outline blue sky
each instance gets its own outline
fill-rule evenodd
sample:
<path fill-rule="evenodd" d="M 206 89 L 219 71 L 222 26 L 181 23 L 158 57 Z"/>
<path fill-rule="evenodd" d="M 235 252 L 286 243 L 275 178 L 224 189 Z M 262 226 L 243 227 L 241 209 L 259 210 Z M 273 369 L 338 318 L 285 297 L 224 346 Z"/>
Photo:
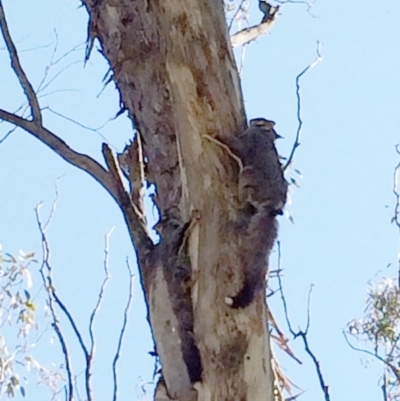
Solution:
<path fill-rule="evenodd" d="M 351 2 L 318 0 L 309 14 L 304 4 L 285 4 L 271 33 L 246 48 L 242 81 L 246 110 L 249 118 L 263 116 L 276 122 L 277 132 L 285 138 L 278 143 L 281 154 L 288 155 L 297 129 L 295 85 L 295 76 L 315 58 L 317 39 L 322 43 L 323 60 L 301 80 L 302 119 L 304 123 L 301 142 L 295 157 L 295 167 L 301 171 L 300 188 L 291 190 L 292 204 L 287 207 L 295 221 L 294 225 L 284 218 L 280 220 L 285 292 L 294 329 L 305 324 L 308 290 L 313 283 L 309 341 L 320 362 L 333 400 L 378 400 L 381 396 L 378 381 L 380 369 L 376 362 L 364 368 L 365 357 L 349 349 L 342 336 L 342 330 L 350 319 L 361 316 L 364 309 L 366 283 L 377 274 L 394 275 L 396 271 L 385 268 L 390 263 L 395 263 L 398 250 L 398 235 L 390 220 L 393 214 L 392 173 L 398 161 L 394 147 L 399 141 L 398 116 L 400 112 L 400 59 L 398 49 L 400 34 L 400 3 L 395 0 L 386 0 L 379 3 L 357 0 Z M 96 400 L 109 399 L 111 392 L 111 359 L 114 353 L 129 283 L 125 262 L 127 256 L 134 265 L 133 251 L 119 210 L 102 188 L 88 176 L 67 164 L 27 133 L 17 130 L 0 145 L 0 183 L 2 190 L 0 210 L 0 241 L 7 252 L 17 253 L 19 249 L 40 251 L 40 238 L 35 221 L 34 208 L 40 201 L 44 202 L 43 212 L 50 210 L 57 178 L 59 193 L 57 210 L 48 232 L 55 278 L 60 293 L 84 333 L 102 281 L 104 235 L 115 225 L 115 230 L 110 240 L 110 271 L 112 276 L 96 326 L 98 348 L 93 383 Z M 10 29 L 21 55 L 21 60 L 34 86 L 38 86 L 51 59 L 57 31 L 58 47 L 55 59 L 85 40 L 87 16 L 77 1 L 39 0 L 34 2 L 3 0 Z M 102 80 L 107 70 L 107 64 L 96 50 L 84 69 L 82 63 L 84 51 L 82 46 L 51 68 L 49 78 L 71 64 L 44 92 L 41 103 L 87 126 L 95 128 L 101 126 L 118 112 L 118 97 L 112 83 L 103 90 Z M 140 383 L 152 381 L 153 361 L 148 355 L 151 345 L 139 284 L 136 278 L 134 300 L 120 366 L 120 399 L 140 399 Z M 111 121 L 98 133 L 83 128 L 45 110 L 45 125 L 59 135 L 73 148 L 101 160 L 100 146 L 104 136 L 119 151 L 131 135 L 131 123 L 124 117 Z M 300 399 L 307 401 L 322 399 L 315 371 L 299 340 L 290 343 L 303 364 L 301 368 L 284 356 L 281 361 L 290 378 L 307 392 Z M 8 57 L 0 42 L 0 107 L 11 111 L 19 107 L 25 98 L 9 66 Z M 45 337 L 38 348 L 39 357 L 50 363 L 60 354 L 56 345 L 51 346 Z M 270 302 L 282 328 L 286 328 L 279 299 Z M 77 374 L 82 368 L 82 360 L 76 342 L 71 342 Z M 252 8 L 251 22 L 261 18 L 255 3 Z M 10 127 L 1 123 L 0 133 L 5 134 Z M 276 266 L 276 252 L 271 258 L 271 267 Z"/>

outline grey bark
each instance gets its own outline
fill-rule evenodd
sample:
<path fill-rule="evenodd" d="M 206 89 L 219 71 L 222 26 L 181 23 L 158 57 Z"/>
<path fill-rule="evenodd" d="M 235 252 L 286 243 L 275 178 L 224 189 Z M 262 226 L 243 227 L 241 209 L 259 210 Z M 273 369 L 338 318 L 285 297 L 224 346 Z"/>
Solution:
<path fill-rule="evenodd" d="M 265 312 L 265 295 L 258 291 L 253 302 L 245 308 L 234 309 L 225 303 L 226 297 L 237 294 L 243 285 L 242 255 L 252 250 L 244 249 L 240 231 L 233 229 L 242 217 L 238 191 L 239 165 L 224 149 L 206 138 L 211 137 L 231 147 L 246 127 L 240 83 L 230 44 L 221 2 L 211 0 L 127 1 L 105 0 L 101 1 L 85 0 L 85 4 L 90 16 L 89 43 L 98 38 L 102 52 L 110 64 L 114 79 L 121 96 L 121 104 L 128 110 L 141 141 L 146 159 L 147 180 L 157 185 L 156 202 L 163 220 L 157 227 L 161 235 L 161 244 L 149 246 L 139 240 L 133 224 L 129 230 L 137 250 L 153 335 L 162 365 L 162 378 L 155 398 L 187 399 L 196 394 L 198 400 L 273 400 L 273 375 L 271 369 L 268 333 Z M 274 217 L 265 222 L 275 234 L 276 229 Z"/>

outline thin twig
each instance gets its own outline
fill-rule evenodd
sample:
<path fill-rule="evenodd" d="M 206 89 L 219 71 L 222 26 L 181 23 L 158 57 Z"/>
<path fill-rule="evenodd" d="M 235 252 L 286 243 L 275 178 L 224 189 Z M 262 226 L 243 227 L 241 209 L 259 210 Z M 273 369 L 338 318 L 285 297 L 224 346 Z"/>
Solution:
<path fill-rule="evenodd" d="M 118 178 L 110 172 L 105 169 L 100 163 L 88 156 L 77 152 L 72 149 L 60 138 L 42 125 L 42 118 L 37 97 L 19 62 L 17 51 L 11 39 L 6 22 L 3 8 L 1 0 L 0 1 L 0 25 L 12 62 L 12 67 L 17 75 L 23 88 L 26 93 L 31 110 L 33 120 L 29 120 L 4 110 L 0 110 L 0 120 L 3 120 L 23 129 L 38 139 L 69 163 L 89 174 L 105 188 L 117 203 L 121 209 L 126 220 L 131 238 L 137 248 L 144 251 L 152 248 L 153 244 L 147 233 L 146 228 L 139 219 L 139 215 L 130 203 L 129 195 L 124 191 L 123 186 Z M 67 55 L 63 55 L 57 60 L 53 64 L 57 63 Z M 53 58 L 56 51 L 57 45 L 53 52 Z M 75 51 L 74 47 L 71 51 Z"/>
<path fill-rule="evenodd" d="M 59 197 L 58 183 L 62 176 L 61 176 L 57 178 L 55 186 L 55 198 L 52 204 L 49 215 L 46 222 L 44 223 L 43 227 L 43 231 L 46 232 L 48 226 L 51 222 L 53 218 L 55 212 Z"/>
<path fill-rule="evenodd" d="M 27 120 L 16 115 L 0 109 L 0 118 L 22 128 L 37 138 L 70 164 L 81 169 L 89 174 L 105 188 L 117 202 L 119 205 L 119 199 L 116 188 L 116 185 L 108 171 L 95 160 L 84 154 L 79 153 L 70 148 L 63 140 L 42 126 L 38 126 L 35 122 Z"/>
<path fill-rule="evenodd" d="M 397 370 L 396 367 L 391 364 L 386 360 L 376 353 L 374 353 L 365 349 L 358 348 L 352 345 L 348 339 L 346 334 L 343 330 L 343 334 L 348 345 L 354 350 L 365 353 L 369 355 L 374 357 L 380 361 L 390 369 L 398 381 L 400 382 L 400 374 Z"/>
<path fill-rule="evenodd" d="M 85 345 L 82 335 L 81 335 L 77 326 L 71 314 L 67 308 L 58 296 L 53 287 L 52 290 L 52 294 L 57 304 L 64 313 L 66 316 L 76 336 L 77 336 L 78 342 L 81 347 L 85 357 L 86 359 L 88 356 L 88 351 Z"/>
<path fill-rule="evenodd" d="M 234 14 L 232 17 L 231 21 L 229 25 L 228 31 L 230 32 L 230 31 L 235 20 L 239 13 L 244 9 L 243 4 L 244 4 L 246 0 L 241 0 L 241 1 Z"/>
<path fill-rule="evenodd" d="M 330 401 L 329 391 L 329 387 L 326 384 L 323 377 L 319 361 L 317 359 L 309 347 L 308 341 L 307 339 L 307 335 L 305 332 L 299 331 L 297 334 L 297 336 L 302 338 L 303 340 L 306 352 L 309 354 L 314 363 L 321 388 L 324 394 L 325 400 L 326 401 Z"/>
<path fill-rule="evenodd" d="M 400 233 L 400 185 L 399 181 L 400 173 L 400 161 L 394 169 L 393 180 L 393 192 L 395 196 L 396 202 L 395 204 L 394 215 L 391 220 L 392 224 L 394 221 Z M 400 246 L 399 244 L 398 259 L 398 285 L 400 288 Z M 400 155 L 400 144 L 397 144 L 395 148 L 398 155 Z"/>
<path fill-rule="evenodd" d="M 36 124 L 41 125 L 42 119 L 40 108 L 36 94 L 21 65 L 16 48 L 10 34 L 3 7 L 1 0 L 0 1 L 0 27 L 11 61 L 11 66 L 17 77 L 21 85 L 28 100 L 30 107 L 32 119 Z"/>
<path fill-rule="evenodd" d="M 72 401 L 73 388 L 72 381 L 72 369 L 69 360 L 69 354 L 64 354 L 67 352 L 66 343 L 62 335 L 62 333 L 55 310 L 53 300 L 58 307 L 62 310 L 72 328 L 84 355 L 86 362 L 90 357 L 89 353 L 82 336 L 69 310 L 61 300 L 58 295 L 52 279 L 52 268 L 50 264 L 50 251 L 46 236 L 46 232 L 47 228 L 50 223 L 56 209 L 59 194 L 57 184 L 56 185 L 56 196 L 53 202 L 49 216 L 44 225 L 40 222 L 39 211 L 41 204 L 39 204 L 35 210 L 37 222 L 42 237 L 43 251 L 43 263 L 40 272 L 48 293 L 49 305 L 53 318 L 53 326 L 61 343 L 65 358 L 68 358 L 68 364 L 66 363 L 66 367 L 68 378 L 69 396 L 71 401 Z M 47 269 L 47 274 L 43 273 L 45 268 Z"/>
<path fill-rule="evenodd" d="M 279 289 L 283 306 L 285 317 L 290 333 L 295 337 L 296 335 L 295 331 L 292 328 L 288 314 L 288 309 L 285 296 L 284 297 L 282 282 L 281 275 L 277 274 Z M 281 246 L 280 241 L 277 241 L 278 257 L 278 270 L 280 273 L 281 269 Z"/>
<path fill-rule="evenodd" d="M 312 290 L 314 285 L 312 284 L 311 283 L 308 296 L 307 309 L 307 321 L 306 325 L 305 334 L 307 334 L 310 326 L 310 310 L 311 296 Z"/>
<path fill-rule="evenodd" d="M 78 401 L 81 401 L 82 399 L 79 392 L 78 378 L 83 374 L 84 374 L 85 370 L 82 370 L 80 373 L 75 375 L 74 378 L 74 383 L 76 391 L 75 390 L 77 397 Z"/>
<path fill-rule="evenodd" d="M 89 326 L 90 348 L 89 354 L 86 360 L 85 385 L 86 385 L 87 401 L 93 401 L 91 385 L 90 381 L 92 373 L 92 364 L 94 360 L 95 354 L 95 344 L 94 332 L 93 328 L 95 319 L 100 308 L 101 303 L 103 299 L 106 286 L 111 277 L 109 273 L 108 267 L 109 249 L 109 239 L 113 232 L 115 227 L 112 227 L 106 235 L 105 237 L 104 258 L 103 264 L 105 276 L 99 292 L 96 304 L 91 314 L 89 321 Z"/>
<path fill-rule="evenodd" d="M 48 303 L 53 322 L 52 321 L 52 326 L 59 340 L 64 358 L 68 380 L 67 387 L 67 397 L 68 401 L 73 401 L 74 396 L 72 367 L 69 353 L 66 341 L 61 329 L 53 301 L 54 295 L 54 288 L 51 276 L 51 268 L 49 263 L 50 253 L 44 227 L 41 222 L 39 215 L 39 210 L 42 204 L 39 204 L 35 209 L 36 218 L 42 240 L 42 244 L 43 260 L 42 265 L 39 271 L 48 296 Z M 53 203 L 53 207 L 56 202 L 57 198 Z M 46 268 L 47 273 L 44 272 Z"/>
<path fill-rule="evenodd" d="M 307 11 L 311 17 L 316 18 L 317 18 L 315 15 L 311 14 L 310 10 L 311 10 L 314 5 L 316 1 L 316 0 L 312 1 L 314 2 L 309 2 L 301 0 L 300 1 L 294 0 L 274 0 L 278 3 L 282 5 L 287 4 L 303 4 L 307 6 Z"/>
<path fill-rule="evenodd" d="M 0 144 L 4 142 L 4 141 L 19 127 L 15 126 L 7 132 L 4 137 L 0 139 Z"/>
<path fill-rule="evenodd" d="M 129 264 L 129 260 L 127 258 L 126 262 L 130 278 L 129 285 L 128 301 L 127 301 L 124 312 L 123 322 L 118 340 L 117 349 L 112 363 L 113 379 L 114 386 L 113 387 L 113 401 L 117 401 L 117 392 L 118 388 L 117 381 L 117 364 L 120 357 L 120 353 L 121 351 L 123 338 L 125 333 L 128 321 L 128 317 L 131 305 L 133 298 L 133 293 L 134 275 L 131 268 Z"/>
<path fill-rule="evenodd" d="M 46 71 L 42 81 L 39 85 L 37 91 L 37 95 L 45 90 L 60 76 L 69 68 L 73 66 L 74 65 L 79 64 L 82 62 L 79 60 L 77 60 L 70 63 L 66 66 L 60 71 L 55 74 L 49 81 L 45 82 L 45 80 L 47 77 L 47 71 Z M 55 65 L 56 64 L 50 64 L 50 65 L 45 68 L 49 69 Z"/>
<path fill-rule="evenodd" d="M 237 163 L 239 167 L 240 173 L 241 174 L 242 173 L 244 168 L 243 165 L 242 161 L 238 156 L 234 154 L 228 146 L 215 138 L 214 138 L 207 134 L 204 134 L 201 136 L 207 139 L 221 147 L 228 153 L 230 157 L 234 159 Z"/>
<path fill-rule="evenodd" d="M 317 55 L 313 62 L 307 66 L 304 70 L 299 73 L 296 78 L 296 86 L 297 108 L 297 114 L 298 126 L 294 143 L 289 157 L 283 169 L 285 171 L 292 162 L 294 157 L 295 152 L 298 146 L 300 146 L 300 141 L 301 131 L 303 123 L 301 116 L 301 107 L 300 84 L 300 79 L 311 69 L 315 67 L 318 63 L 322 61 L 322 56 L 320 52 L 321 50 L 321 42 L 317 41 Z"/>
<path fill-rule="evenodd" d="M 22 67 L 19 60 L 17 51 L 9 32 L 1 0 L 0 1 L 0 26 L 11 60 L 11 65 L 20 82 L 21 85 L 27 97 L 32 116 L 32 121 L 23 118 L 4 110 L 0 110 L 0 119 L 4 120 L 26 130 L 44 143 L 69 163 L 87 172 L 101 184 L 102 184 L 118 203 L 119 201 L 115 186 L 110 175 L 101 165 L 91 158 L 87 156 L 74 151 L 61 139 L 51 132 L 42 126 L 42 117 L 37 96 Z M 63 55 L 62 57 L 55 61 L 55 64 L 61 60 L 67 55 Z M 53 55 L 53 59 L 57 48 L 57 40 Z"/>
<path fill-rule="evenodd" d="M 48 82 L 47 78 L 52 68 L 55 66 L 72 53 L 81 50 L 82 43 L 76 45 L 57 59 L 55 61 L 55 57 L 58 49 L 58 35 L 56 30 L 54 30 L 55 38 L 55 43 L 51 57 L 50 61 L 46 67 L 42 78 L 37 88 L 37 94 L 43 91 L 48 87 L 63 73 L 69 68 L 74 65 L 82 62 L 81 60 L 77 60 L 72 62 L 65 67 L 60 71 L 53 76 Z"/>
<path fill-rule="evenodd" d="M 325 401 L 330 401 L 329 391 L 328 387 L 325 383 L 319 362 L 309 347 L 307 336 L 310 325 L 310 306 L 311 294 L 313 286 L 310 287 L 308 299 L 307 316 L 307 322 L 305 331 L 300 330 L 297 332 L 293 331 L 288 314 L 288 310 L 287 306 L 286 299 L 283 292 L 282 282 L 280 274 L 277 275 L 278 279 L 279 289 L 284 310 L 286 320 L 289 330 L 294 337 L 294 338 L 301 337 L 303 341 L 305 347 L 305 351 L 309 354 L 315 366 L 320 385 L 325 397 Z M 278 251 L 278 271 L 282 270 L 280 266 L 281 260 L 281 248 L 279 240 L 277 243 Z"/>
<path fill-rule="evenodd" d="M 47 110 L 53 114 L 66 120 L 84 129 L 94 132 L 100 136 L 104 141 L 108 143 L 108 145 L 115 149 L 115 147 L 111 144 L 110 144 L 108 139 L 99 131 L 103 128 L 113 119 L 109 118 L 104 124 L 97 128 L 93 128 L 81 123 L 78 121 L 74 119 L 56 111 L 50 107 L 48 106 L 47 106 L 43 108 L 43 111 Z"/>
<path fill-rule="evenodd" d="M 384 371 L 383 378 L 383 383 L 381 387 L 382 389 L 383 395 L 383 399 L 384 401 L 388 401 L 387 392 L 387 383 L 386 374 Z"/>

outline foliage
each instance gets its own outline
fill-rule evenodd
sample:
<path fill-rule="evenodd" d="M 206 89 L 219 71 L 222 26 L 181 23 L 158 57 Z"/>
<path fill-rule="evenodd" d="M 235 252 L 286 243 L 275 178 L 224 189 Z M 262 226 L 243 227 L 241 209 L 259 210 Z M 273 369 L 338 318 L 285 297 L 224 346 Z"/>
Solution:
<path fill-rule="evenodd" d="M 40 319 L 39 325 L 38 307 L 35 299 L 32 295 L 33 284 L 31 268 L 37 261 L 34 253 L 25 253 L 21 251 L 18 257 L 3 253 L 0 244 L 0 358 L 0 400 L 5 396 L 14 397 L 18 391 L 25 397 L 29 374 L 33 374 L 38 379 L 38 383 L 47 385 L 52 392 L 54 398 L 59 383 L 62 378 L 61 374 L 58 370 L 48 369 L 43 366 L 34 358 L 33 351 L 43 333 L 41 329 L 49 318 Z"/>
<path fill-rule="evenodd" d="M 368 293 L 365 311 L 365 315 L 363 319 L 355 319 L 348 323 L 347 329 L 347 333 L 366 345 L 366 347 L 372 347 L 372 351 L 366 349 L 352 348 L 366 353 L 376 358 L 383 364 L 382 385 L 382 389 L 384 396 L 384 400 L 396 401 L 400 399 L 400 293 L 399 282 L 391 278 L 386 278 L 375 284 L 370 283 Z"/>

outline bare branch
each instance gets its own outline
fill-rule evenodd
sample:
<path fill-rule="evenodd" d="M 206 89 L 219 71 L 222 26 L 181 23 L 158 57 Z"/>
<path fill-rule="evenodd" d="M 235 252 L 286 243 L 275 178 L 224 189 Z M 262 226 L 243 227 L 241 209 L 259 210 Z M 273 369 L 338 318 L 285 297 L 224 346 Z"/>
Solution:
<path fill-rule="evenodd" d="M 72 367 L 66 341 L 62 332 L 57 315 L 53 299 L 55 291 L 52 280 L 51 273 L 51 269 L 49 262 L 50 252 L 45 232 L 45 228 L 50 220 L 48 220 L 44 227 L 40 221 L 39 212 L 41 204 L 39 204 L 35 209 L 37 223 L 42 237 L 42 243 L 43 261 L 40 270 L 40 274 L 47 293 L 49 307 L 53 322 L 52 321 L 52 326 L 59 340 L 64 358 L 68 380 L 67 401 L 73 401 L 74 396 L 73 391 L 73 380 Z M 53 203 L 52 211 L 54 210 L 57 200 L 57 196 Z M 47 272 L 45 274 L 45 268 Z"/>
<path fill-rule="evenodd" d="M 2 1 L 0 0 L 0 27 L 11 61 L 11 66 L 15 73 L 21 85 L 28 100 L 30 107 L 32 118 L 36 125 L 41 125 L 42 121 L 42 117 L 37 97 L 34 90 L 23 69 L 20 63 L 17 51 L 10 34 L 7 23 L 3 8 Z"/>
<path fill-rule="evenodd" d="M 61 139 L 50 131 L 43 127 L 38 125 L 34 121 L 29 121 L 23 118 L 0 109 L 0 118 L 19 127 L 24 129 L 37 138 L 69 163 L 78 168 L 86 172 L 90 175 L 104 187 L 119 204 L 119 200 L 117 192 L 116 185 L 113 181 L 112 177 L 109 172 L 96 161 L 88 156 L 77 152 L 73 150 Z"/>
<path fill-rule="evenodd" d="M 79 374 L 74 376 L 74 382 L 76 390 L 77 397 L 78 401 L 81 401 L 82 400 L 79 392 L 78 379 L 78 378 L 83 372 L 83 371 Z"/>
<path fill-rule="evenodd" d="M 317 359 L 309 347 L 309 346 L 307 338 L 307 334 L 305 332 L 299 331 L 297 334 L 297 336 L 301 337 L 303 340 L 306 352 L 309 354 L 314 363 L 321 388 L 324 394 L 325 400 L 326 401 L 330 401 L 329 391 L 329 387 L 326 384 L 323 377 L 319 361 Z"/>
<path fill-rule="evenodd" d="M 45 68 L 44 73 L 42 79 L 37 87 L 37 94 L 43 91 L 48 87 L 63 73 L 72 66 L 83 62 L 81 60 L 77 60 L 70 63 L 60 71 L 53 76 L 48 82 L 47 80 L 48 76 L 52 68 L 62 61 L 65 58 L 71 54 L 76 51 L 82 50 L 83 43 L 76 45 L 66 52 L 56 60 L 55 59 L 58 47 L 58 35 L 56 30 L 54 30 L 55 39 L 55 43 L 50 61 Z"/>
<path fill-rule="evenodd" d="M 0 144 L 4 142 L 17 128 L 15 125 L 13 128 L 6 133 L 4 137 L 0 139 Z"/>
<path fill-rule="evenodd" d="M 128 316 L 131 305 L 133 298 L 133 293 L 134 275 L 131 268 L 129 264 L 129 260 L 127 258 L 126 262 L 130 278 L 129 287 L 128 300 L 125 308 L 124 313 L 123 323 L 121 328 L 116 352 L 114 357 L 112 366 L 114 387 L 113 392 L 113 401 L 117 401 L 117 388 L 118 390 L 117 381 L 117 365 L 120 355 L 122 344 L 123 339 L 126 329 L 128 320 Z"/>
<path fill-rule="evenodd" d="M 47 89 L 51 84 L 69 68 L 77 64 L 78 64 L 82 63 L 78 60 L 70 63 L 60 71 L 55 74 L 49 81 L 45 82 L 47 78 L 48 72 L 49 72 L 51 67 L 55 65 L 56 64 L 50 64 L 50 65 L 46 67 L 45 73 L 43 78 L 37 89 L 37 93 L 40 93 Z"/>
<path fill-rule="evenodd" d="M 105 143 L 103 143 L 102 150 L 103 155 L 113 182 L 116 188 L 116 194 L 120 208 L 122 209 L 125 219 L 127 223 L 129 232 L 139 254 L 143 254 L 152 248 L 153 244 L 147 229 L 145 217 L 133 202 L 123 185 L 122 178 L 122 173 L 118 161 L 109 146 Z"/>
<path fill-rule="evenodd" d="M 62 176 L 58 178 L 57 179 L 55 186 L 55 198 L 52 204 L 52 206 L 48 217 L 46 222 L 42 225 L 42 229 L 45 234 L 46 231 L 48 226 L 51 222 L 55 213 L 57 204 L 59 197 L 58 185 L 58 181 L 62 178 Z"/>
<path fill-rule="evenodd" d="M 246 0 L 241 0 L 241 1 L 234 14 L 232 17 L 231 21 L 229 25 L 228 31 L 230 32 L 232 28 L 232 26 L 236 18 L 243 9 L 243 5 Z"/>
<path fill-rule="evenodd" d="M 284 309 L 285 317 L 290 331 L 294 338 L 301 337 L 303 341 L 305 347 L 305 351 L 309 354 L 315 366 L 320 385 L 325 397 L 325 401 L 330 401 L 329 389 L 324 380 L 319 362 L 309 347 L 307 337 L 308 331 L 310 324 L 310 307 L 311 293 L 313 286 L 310 287 L 308 299 L 307 318 L 306 331 L 299 330 L 298 332 L 294 332 L 291 325 L 288 315 L 288 310 L 286 300 L 283 291 L 282 282 L 280 274 L 277 274 L 278 278 L 279 288 Z M 281 271 L 280 265 L 281 257 L 281 252 L 280 243 L 278 240 L 277 244 L 278 248 L 278 271 Z"/>
<path fill-rule="evenodd" d="M 399 181 L 400 173 L 400 161 L 394 169 L 393 180 L 393 192 L 395 196 L 396 202 L 395 204 L 394 215 L 391 220 L 392 224 L 394 221 L 400 233 L 400 179 Z M 400 250 L 398 253 L 398 285 L 400 288 Z M 395 148 L 398 155 L 400 155 L 400 144 L 397 144 Z"/>
<path fill-rule="evenodd" d="M 49 307 L 53 318 L 53 326 L 60 341 L 66 362 L 66 367 L 68 378 L 68 389 L 69 401 L 72 401 L 73 397 L 73 381 L 72 370 L 66 343 L 62 333 L 58 318 L 55 310 L 54 303 L 63 311 L 77 338 L 79 344 L 83 352 L 86 361 L 89 361 L 90 356 L 81 334 L 70 312 L 58 296 L 55 286 L 52 279 L 52 268 L 50 264 L 50 250 L 48 246 L 48 242 L 46 236 L 46 231 L 54 213 L 58 197 L 58 190 L 56 185 L 56 197 L 54 201 L 48 218 L 45 224 L 42 224 L 39 215 L 40 203 L 35 210 L 37 222 L 42 239 L 43 257 L 43 262 L 40 271 L 41 276 L 48 294 Z"/>
<path fill-rule="evenodd" d="M 386 372 L 384 372 L 383 377 L 383 383 L 381 387 L 382 388 L 383 398 L 384 401 L 388 401 L 387 388 L 387 383 Z"/>
<path fill-rule="evenodd" d="M 103 282 L 100 289 L 96 304 L 91 314 L 89 321 L 89 326 L 90 348 L 89 354 L 86 360 L 85 382 L 86 386 L 87 397 L 88 401 L 90 401 L 93 399 L 92 395 L 92 391 L 90 383 L 90 379 L 92 374 L 91 370 L 95 355 L 95 343 L 93 327 L 96 316 L 100 308 L 101 303 L 103 299 L 106 286 L 108 282 L 111 277 L 108 270 L 109 243 L 109 239 L 111 235 L 114 230 L 113 226 L 105 236 L 104 260 L 103 264 L 105 275 Z"/>
<path fill-rule="evenodd" d="M 269 20 L 262 23 L 242 30 L 238 32 L 231 36 L 231 44 L 233 48 L 243 45 L 247 44 L 270 32 L 274 24 L 274 20 Z"/>
<path fill-rule="evenodd" d="M 69 163 L 88 173 L 105 188 L 114 199 L 123 212 L 133 243 L 137 246 L 139 251 L 144 251 L 152 248 L 152 243 L 146 230 L 146 226 L 143 218 L 137 209 L 132 203 L 122 184 L 121 177 L 113 171 L 108 171 L 96 161 L 88 156 L 77 152 L 72 149 L 60 138 L 44 127 L 37 121 L 30 121 L 4 110 L 0 110 L 0 119 L 8 122 L 18 127 L 22 128 L 37 138 Z M 117 169 L 116 163 L 105 158 L 108 167 Z M 110 154 L 112 155 L 111 149 Z"/>
<path fill-rule="evenodd" d="M 393 192 L 394 194 L 396 199 L 395 210 L 394 216 L 392 218 L 392 222 L 395 222 L 398 228 L 400 228 L 400 191 L 399 187 L 400 165 L 400 161 L 395 168 L 394 170 L 393 179 Z M 399 156 L 400 154 L 400 144 L 396 144 L 396 151 Z"/>
<path fill-rule="evenodd" d="M 345 331 L 342 331 L 343 334 L 348 345 L 354 350 L 365 353 L 369 355 L 374 357 L 380 361 L 391 370 L 394 375 L 399 382 L 400 382 L 400 372 L 397 371 L 396 367 L 391 364 L 386 360 L 376 353 L 374 353 L 365 349 L 358 348 L 352 345 L 348 339 L 347 335 L 346 335 Z"/>
<path fill-rule="evenodd" d="M 51 287 L 51 292 L 57 304 L 64 313 L 66 315 L 67 319 L 71 325 L 85 356 L 86 358 L 88 354 L 88 353 L 87 349 L 84 343 L 83 338 L 80 333 L 78 328 L 71 314 L 64 304 L 58 296 L 56 292 L 54 287 Z"/>
<path fill-rule="evenodd" d="M 301 118 L 301 108 L 300 85 L 300 80 L 304 74 L 305 74 L 311 69 L 315 67 L 318 63 L 322 61 L 322 56 L 320 52 L 321 48 L 321 43 L 317 41 L 317 55 L 313 62 L 307 66 L 304 70 L 299 73 L 296 78 L 296 86 L 297 108 L 297 114 L 298 126 L 294 143 L 291 152 L 287 161 L 283 169 L 285 171 L 292 162 L 294 157 L 295 152 L 298 146 L 300 146 L 300 139 L 303 122 Z"/>
<path fill-rule="evenodd" d="M 311 10 L 314 5 L 316 1 L 316 0 L 312 1 L 314 2 L 309 2 L 301 0 L 297 1 L 298 0 L 274 0 L 278 3 L 282 5 L 287 4 L 303 4 L 307 6 L 307 11 L 311 17 L 315 18 L 317 17 L 312 14 L 311 15 Z"/>
<path fill-rule="evenodd" d="M 292 328 L 288 314 L 288 310 L 285 295 L 284 297 L 282 282 L 281 275 L 277 274 L 279 289 L 284 310 L 285 318 L 290 332 L 295 338 L 296 334 Z M 281 269 L 281 248 L 280 241 L 277 241 L 278 255 L 278 270 L 280 273 Z"/>
<path fill-rule="evenodd" d="M 82 128 L 95 133 L 99 135 L 102 139 L 110 145 L 108 140 L 100 131 L 100 129 L 104 128 L 112 119 L 110 118 L 98 128 L 93 128 L 81 123 L 78 121 L 61 113 L 60 113 L 48 106 L 47 106 L 43 108 L 43 111 L 47 110 L 53 114 L 70 122 Z M 46 94 L 46 95 L 42 95 L 44 96 L 48 95 L 49 93 Z"/>
<path fill-rule="evenodd" d="M 112 196 L 121 207 L 115 182 L 113 182 L 112 175 L 103 168 L 98 162 L 87 156 L 74 151 L 61 139 L 51 132 L 42 126 L 42 117 L 37 96 L 22 67 L 19 60 L 16 48 L 11 38 L 8 28 L 1 0 L 0 1 L 0 27 L 8 50 L 10 55 L 12 68 L 17 76 L 24 91 L 27 97 L 32 116 L 32 121 L 23 118 L 4 110 L 0 110 L 0 119 L 4 120 L 19 127 L 24 129 L 40 140 L 54 151 L 65 160 L 71 164 L 85 171 L 98 181 Z M 56 44 L 53 53 L 51 65 L 56 64 L 63 59 L 64 55 L 53 63 L 53 61 L 57 48 L 57 33 L 56 36 Z M 45 75 L 38 89 L 45 89 L 51 82 L 41 88 L 45 82 L 50 66 L 46 69 Z M 74 47 L 70 52 L 77 50 Z M 58 74 L 52 79 L 57 78 Z"/>
<path fill-rule="evenodd" d="M 313 287 L 313 284 L 311 284 L 309 291 L 308 297 L 307 308 L 307 319 L 306 328 L 304 333 L 305 333 L 307 336 L 310 325 L 310 311 L 311 295 Z"/>

